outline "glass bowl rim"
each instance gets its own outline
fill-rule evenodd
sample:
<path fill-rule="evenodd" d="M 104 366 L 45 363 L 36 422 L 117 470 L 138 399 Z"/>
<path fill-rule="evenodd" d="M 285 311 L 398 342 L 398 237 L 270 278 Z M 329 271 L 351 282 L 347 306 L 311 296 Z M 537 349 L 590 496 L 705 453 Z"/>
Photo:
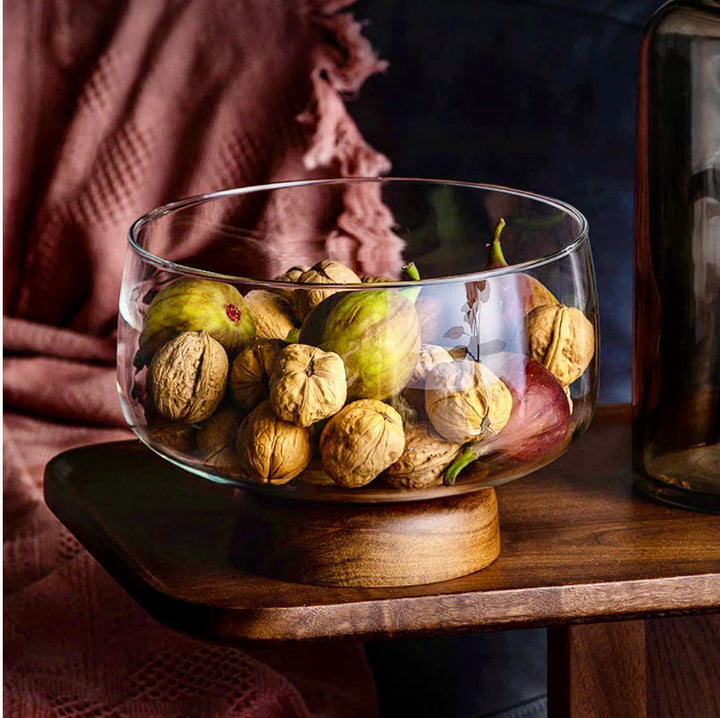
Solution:
<path fill-rule="evenodd" d="M 552 263 L 572 253 L 583 242 L 588 241 L 588 221 L 580 211 L 568 203 L 548 196 L 498 185 L 457 180 L 405 177 L 379 177 L 330 178 L 286 181 L 226 189 L 194 195 L 159 206 L 141 216 L 131 224 L 127 237 L 130 248 L 144 260 L 159 269 L 202 278 L 233 283 L 250 284 L 280 289 L 307 288 L 307 284 L 293 282 L 248 278 L 205 270 L 171 261 L 154 254 L 143 247 L 137 239 L 141 231 L 152 222 L 171 213 L 218 199 L 243 195 L 263 191 L 320 185 L 375 183 L 419 183 L 487 190 L 518 196 L 552 206 L 565 212 L 579 222 L 579 232 L 569 244 L 553 253 L 524 262 L 493 269 L 485 269 L 470 273 L 422 279 L 413 282 L 416 287 L 461 282 L 475 282 L 501 275 L 523 272 Z M 378 284 L 358 283 L 322 285 L 329 288 L 341 288 L 345 290 L 354 288 L 377 289 Z M 393 281 L 382 284 L 387 288 L 407 287 L 408 281 Z"/>

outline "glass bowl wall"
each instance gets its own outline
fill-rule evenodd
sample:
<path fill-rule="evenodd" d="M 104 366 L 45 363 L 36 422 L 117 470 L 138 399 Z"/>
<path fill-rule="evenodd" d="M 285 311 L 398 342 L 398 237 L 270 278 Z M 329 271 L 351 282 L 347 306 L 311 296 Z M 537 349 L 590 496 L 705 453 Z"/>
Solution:
<path fill-rule="evenodd" d="M 597 297 L 586 220 L 563 202 L 501 187 L 429 180 L 361 179 L 296 182 L 218 192 L 165 205 L 140 218 L 131 229 L 120 301 L 118 344 L 118 387 L 124 415 L 139 439 L 167 460 L 209 479 L 287 497 L 336 502 L 408 501 L 463 493 L 517 479 L 556 459 L 588 427 L 596 403 L 598 355 Z M 270 354 L 287 353 L 287 338 L 306 347 L 282 368 L 326 356 L 307 349 L 310 345 L 342 357 L 346 396 L 306 400 L 312 407 L 299 418 L 297 394 L 309 390 L 302 375 L 271 388 Z M 274 280 L 293 266 L 310 267 L 323 260 L 336 260 L 373 284 L 343 274 L 342 284 L 312 284 Z M 228 360 L 214 372 L 212 407 L 187 412 L 210 364 L 200 329 L 219 340 Z M 222 327 L 248 311 L 256 318 L 255 338 L 243 334 L 239 343 L 223 338 Z M 263 298 L 282 308 L 281 322 L 265 322 L 258 304 L 230 301 L 236 289 L 245 298 Z M 490 243 L 499 218 L 505 220 L 500 242 L 509 267 L 497 260 L 487 269 Z M 264 363 L 248 395 L 246 362 Z M 421 278 L 414 282 L 402 268 L 412 260 Z M 162 343 L 172 341 L 183 346 L 158 357 Z M 154 298 L 174 295 L 161 312 Z M 337 389 L 336 360 L 327 379 Z M 261 335 L 275 332 L 278 338 L 269 344 Z M 164 392 L 178 390 L 181 397 L 168 399 Z M 300 331 L 281 337 L 291 325 Z M 290 395 L 290 410 L 280 403 Z"/>

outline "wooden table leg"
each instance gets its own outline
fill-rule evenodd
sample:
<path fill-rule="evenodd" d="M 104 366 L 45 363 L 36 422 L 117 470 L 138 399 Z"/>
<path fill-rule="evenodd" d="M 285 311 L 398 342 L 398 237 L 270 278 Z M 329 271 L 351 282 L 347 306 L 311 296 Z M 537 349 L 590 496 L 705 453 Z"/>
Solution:
<path fill-rule="evenodd" d="M 554 627 L 548 630 L 548 714 L 552 718 L 646 718 L 645 624 L 643 620 Z"/>
<path fill-rule="evenodd" d="M 720 614 L 646 620 L 646 657 L 648 692 L 648 715 L 652 718 L 682 718 L 686 716 L 696 718 L 720 718 Z"/>
<path fill-rule="evenodd" d="M 692 616 L 555 627 L 548 629 L 548 705 L 550 718 L 720 718 L 720 615 Z"/>

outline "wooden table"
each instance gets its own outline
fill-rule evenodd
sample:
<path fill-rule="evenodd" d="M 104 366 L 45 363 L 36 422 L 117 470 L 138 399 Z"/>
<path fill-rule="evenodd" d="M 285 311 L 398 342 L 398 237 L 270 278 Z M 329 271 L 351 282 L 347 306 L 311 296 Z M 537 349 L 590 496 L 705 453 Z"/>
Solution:
<path fill-rule="evenodd" d="M 46 471 L 45 494 L 49 506 L 115 579 L 155 618 L 177 629 L 209 640 L 226 642 L 388 638 L 544 626 L 549 626 L 549 703 L 551 715 L 632 717 L 639 716 L 720 716 L 720 517 L 664 506 L 633 493 L 629 461 L 629 413 L 625 406 L 600 409 L 589 432 L 564 457 L 530 477 L 499 488 L 502 547 L 498 561 L 478 573 L 443 583 L 397 588 L 330 588 L 287 583 L 242 572 L 230 560 L 228 550 L 235 527 L 231 488 L 215 485 L 175 468 L 132 441 L 74 449 L 53 460 Z"/>

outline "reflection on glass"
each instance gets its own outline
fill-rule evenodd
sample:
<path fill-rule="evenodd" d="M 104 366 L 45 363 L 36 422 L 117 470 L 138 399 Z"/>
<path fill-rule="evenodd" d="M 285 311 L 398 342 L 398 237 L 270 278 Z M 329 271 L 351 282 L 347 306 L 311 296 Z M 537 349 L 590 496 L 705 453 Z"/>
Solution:
<path fill-rule="evenodd" d="M 597 302 L 586 220 L 577 211 L 560 202 L 504 188 L 448 182 L 368 179 L 289 183 L 280 186 L 241 189 L 187 200 L 150 213 L 133 227 L 121 294 L 118 345 L 118 384 L 125 417 L 141 440 L 166 458 L 208 479 L 292 498 L 342 502 L 408 501 L 468 492 L 520 478 L 555 459 L 585 430 L 592 416 L 597 393 Z M 369 192 L 382 200 L 382 212 L 348 217 L 341 198 L 347 193 Z M 320 209 L 291 226 L 274 224 L 277 204 Z"/>
<path fill-rule="evenodd" d="M 681 2 L 668 4 L 652 19 L 643 43 L 640 66 L 637 180 L 633 406 L 634 465 L 638 487 L 658 498 L 692 508 L 720 511 L 720 6 L 714 2 Z"/>

